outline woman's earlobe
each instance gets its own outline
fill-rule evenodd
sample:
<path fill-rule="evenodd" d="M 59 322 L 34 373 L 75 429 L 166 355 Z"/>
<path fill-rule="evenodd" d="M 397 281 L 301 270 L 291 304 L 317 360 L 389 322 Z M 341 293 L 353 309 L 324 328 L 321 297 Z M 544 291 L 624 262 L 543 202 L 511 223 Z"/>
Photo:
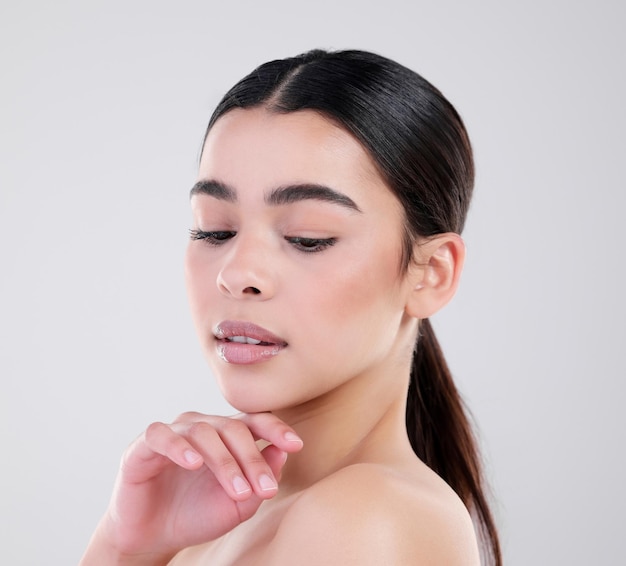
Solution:
<path fill-rule="evenodd" d="M 465 245 L 460 235 L 453 233 L 445 233 L 417 244 L 414 253 L 416 266 L 408 272 L 413 279 L 412 290 L 407 300 L 406 311 L 409 315 L 420 319 L 430 317 L 451 300 L 457 290 L 465 256 Z"/>

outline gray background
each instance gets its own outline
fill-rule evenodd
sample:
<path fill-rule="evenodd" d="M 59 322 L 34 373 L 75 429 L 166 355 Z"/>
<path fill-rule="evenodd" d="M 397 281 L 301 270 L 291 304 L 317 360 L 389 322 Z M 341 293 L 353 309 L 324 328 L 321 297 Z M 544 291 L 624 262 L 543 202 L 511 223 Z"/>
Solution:
<path fill-rule="evenodd" d="M 624 385 L 624 240 L 621 222 L 625 205 L 625 23 L 623 3 L 611 1 L 346 2 L 42 2 L 3 2 L 0 8 L 0 417 L 1 421 L 0 562 L 8 564 L 75 564 L 106 504 L 122 450 L 152 420 L 170 420 L 185 409 L 229 414 L 200 355 L 187 311 L 181 262 L 188 230 L 188 191 L 193 182 L 201 138 L 212 107 L 231 84 L 259 63 L 317 47 L 370 49 L 399 60 L 436 83 L 461 111 L 474 142 L 478 169 L 477 192 L 466 234 L 469 254 L 461 292 L 434 321 L 459 385 L 477 421 L 495 494 L 507 565 L 624 564 Z"/>

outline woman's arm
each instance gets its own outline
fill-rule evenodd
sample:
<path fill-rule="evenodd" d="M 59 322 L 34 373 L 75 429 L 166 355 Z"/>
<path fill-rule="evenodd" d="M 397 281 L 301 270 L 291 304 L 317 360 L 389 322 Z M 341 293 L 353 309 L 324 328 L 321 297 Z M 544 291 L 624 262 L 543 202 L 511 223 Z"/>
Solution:
<path fill-rule="evenodd" d="M 130 566 L 164 566 L 168 564 L 172 556 L 166 555 L 160 556 L 155 554 L 133 555 L 125 555 L 118 549 L 113 541 L 108 540 L 103 522 L 97 528 L 90 541 L 87 549 L 78 566 L 101 566 L 105 565 Z"/>

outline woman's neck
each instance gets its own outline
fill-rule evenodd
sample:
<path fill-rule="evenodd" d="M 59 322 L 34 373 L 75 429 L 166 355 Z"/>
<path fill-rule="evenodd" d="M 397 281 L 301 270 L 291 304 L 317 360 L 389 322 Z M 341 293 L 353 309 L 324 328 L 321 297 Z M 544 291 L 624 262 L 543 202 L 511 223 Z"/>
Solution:
<path fill-rule="evenodd" d="M 383 463 L 405 458 L 413 454 L 406 433 L 405 417 L 408 380 L 408 367 L 404 379 L 402 373 L 370 380 L 364 387 L 357 379 L 322 397 L 298 407 L 274 413 L 296 430 L 304 442 L 303 451 L 290 455 L 283 471 L 280 491 L 285 496 L 304 489 L 326 477 L 341 468 L 358 463 Z"/>

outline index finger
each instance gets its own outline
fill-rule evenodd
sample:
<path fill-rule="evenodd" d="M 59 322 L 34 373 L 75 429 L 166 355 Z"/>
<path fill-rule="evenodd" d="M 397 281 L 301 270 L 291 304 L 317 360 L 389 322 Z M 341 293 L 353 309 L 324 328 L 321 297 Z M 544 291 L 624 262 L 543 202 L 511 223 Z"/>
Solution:
<path fill-rule="evenodd" d="M 255 440 L 264 440 L 289 453 L 298 452 L 303 446 L 303 442 L 293 428 L 271 413 L 266 412 L 264 413 L 241 413 L 232 417 L 241 421 L 248 426 Z"/>

